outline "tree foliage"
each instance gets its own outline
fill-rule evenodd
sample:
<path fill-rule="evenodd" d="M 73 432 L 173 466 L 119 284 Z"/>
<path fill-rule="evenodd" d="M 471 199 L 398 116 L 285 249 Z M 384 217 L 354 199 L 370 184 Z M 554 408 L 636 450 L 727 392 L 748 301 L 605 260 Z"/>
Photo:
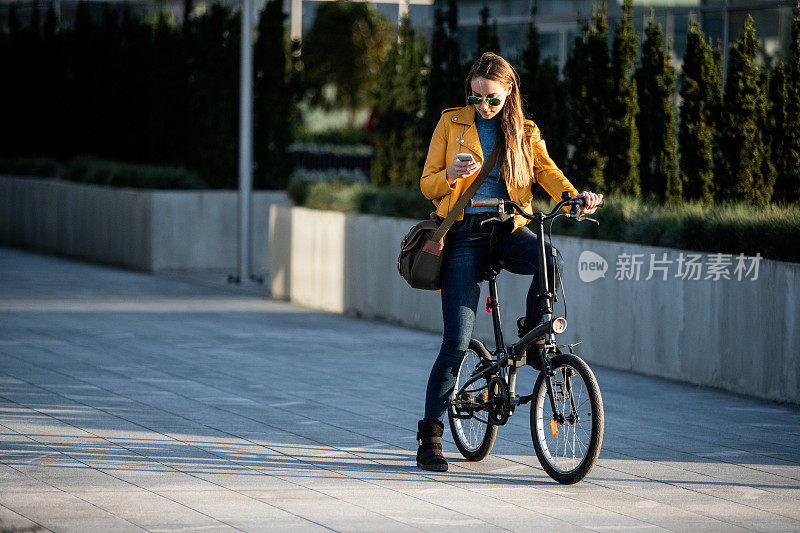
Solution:
<path fill-rule="evenodd" d="M 560 168 L 566 168 L 568 123 L 565 111 L 566 98 L 564 84 L 560 78 L 557 64 L 550 58 L 541 59 L 539 36 L 535 21 L 536 9 L 534 4 L 531 22 L 528 29 L 527 44 L 521 55 L 519 63 L 520 88 L 527 114 L 532 118 L 539 128 L 547 144 L 548 153 Z"/>
<path fill-rule="evenodd" d="M 296 118 L 297 95 L 290 88 L 291 83 L 284 22 L 287 16 L 283 13 L 281 0 L 268 0 L 260 16 L 257 30 L 258 34 L 254 52 L 254 137 L 258 142 L 254 143 L 253 152 L 255 166 L 254 185 L 260 188 L 285 188 L 294 165 L 293 157 L 289 152 L 289 147 L 292 141 L 292 124 Z"/>
<path fill-rule="evenodd" d="M 606 172 L 606 182 L 609 192 L 638 195 L 640 191 L 639 166 L 639 135 L 636 121 L 639 110 L 636 81 L 633 77 L 638 47 L 638 37 L 632 25 L 632 0 L 625 0 L 623 7 L 623 16 L 615 30 L 613 42 L 612 64 L 611 97 L 609 104 L 609 112 L 610 118 L 606 152 L 608 156 L 608 164 Z"/>
<path fill-rule="evenodd" d="M 678 138 L 680 155 L 679 168 L 685 198 L 708 202 L 712 201 L 714 193 L 714 133 L 718 124 L 721 101 L 721 53 L 707 41 L 698 22 L 692 21 L 689 29 L 681 79 L 681 88 L 680 121 Z"/>
<path fill-rule="evenodd" d="M 662 201 L 675 202 L 682 198 L 683 192 L 677 166 L 677 142 L 675 134 L 675 109 L 673 101 L 676 85 L 676 73 L 669 60 L 669 55 L 665 50 L 663 33 L 660 25 L 655 23 L 652 10 L 650 20 L 645 32 L 646 36 L 643 45 L 641 63 L 637 73 L 637 86 L 639 94 L 640 113 L 638 122 L 640 135 L 640 172 L 643 195 L 655 197 Z"/>
<path fill-rule="evenodd" d="M 392 46 L 381 71 L 378 94 L 378 121 L 375 133 L 375 154 L 372 164 L 372 182 L 377 185 L 388 185 L 396 187 L 417 188 L 425 153 L 424 139 L 419 133 L 423 118 L 419 110 L 419 102 L 423 100 L 425 92 L 425 56 L 426 46 L 422 37 L 412 29 L 409 18 L 405 16 L 402 20 L 398 39 Z"/>
<path fill-rule="evenodd" d="M 773 199 L 777 201 L 792 202 L 800 201 L 800 133 L 800 71 L 800 1 L 793 9 L 792 28 L 788 54 L 785 59 L 777 64 L 773 72 L 770 85 L 771 112 L 770 117 L 772 159 L 775 165 L 776 177 Z"/>
<path fill-rule="evenodd" d="M 318 8 L 311 30 L 307 32 L 302 44 L 306 79 L 312 100 L 316 104 L 331 108 L 338 106 L 349 109 L 353 118 L 356 110 L 366 104 L 377 89 L 376 80 L 394 37 L 389 20 L 368 3 L 337 0 L 323 3 Z"/>
<path fill-rule="evenodd" d="M 718 198 L 742 200 L 758 205 L 766 204 L 771 199 L 775 178 L 774 167 L 770 159 L 768 143 L 765 134 L 767 123 L 766 74 L 754 64 L 758 45 L 752 17 L 747 16 L 742 36 L 730 46 L 729 63 L 719 133 L 719 158 L 717 164 Z"/>
<path fill-rule="evenodd" d="M 594 190 L 601 191 L 606 189 L 604 175 L 607 159 L 606 129 L 609 122 L 610 73 L 611 69 L 607 41 L 607 6 L 605 0 L 599 0 L 593 12 L 591 27 L 585 23 L 582 34 L 576 38 L 565 69 L 565 74 L 568 98 L 568 111 L 571 117 L 570 136 L 574 146 L 573 152 L 568 164 L 569 174 L 581 183 L 585 183 Z"/>
<path fill-rule="evenodd" d="M 484 5 L 480 12 L 481 23 L 477 31 L 477 38 L 478 48 L 476 53 L 476 57 L 480 57 L 484 53 L 489 51 L 500 55 L 500 50 L 498 29 L 496 19 L 490 24 L 489 18 L 490 14 L 490 10 L 487 3 L 484 2 Z"/>
<path fill-rule="evenodd" d="M 430 53 L 430 75 L 425 100 L 425 116 L 423 124 L 423 130 L 428 136 L 432 133 L 444 109 L 461 105 L 465 102 L 463 87 L 463 82 L 465 77 L 460 60 L 460 50 L 458 42 L 458 17 L 457 4 L 455 0 L 447 0 L 447 12 L 443 9 L 442 5 L 445 0 L 434 0 L 434 23 Z"/>
<path fill-rule="evenodd" d="M 73 25 L 58 28 L 52 8 L 42 17 L 37 13 L 28 25 L 20 24 L 12 3 L 8 32 L 0 32 L 0 48 L 5 74 L 16 83 L 0 84 L 3 100 L 16 102 L 4 109 L 0 153 L 7 155 L 42 155 L 65 159 L 84 154 L 121 161 L 183 167 L 197 172 L 211 188 L 235 188 L 238 171 L 240 17 L 218 4 L 210 5 L 202 15 L 177 22 L 160 11 L 145 20 L 131 6 L 80 2 Z M 270 103 L 254 107 L 256 160 L 261 164 L 258 148 L 265 147 L 272 151 L 267 167 L 284 176 L 288 171 L 276 158 L 290 138 L 284 112 L 293 105 L 292 86 L 274 91 L 279 81 L 271 78 L 286 61 L 279 14 L 273 13 L 261 19 L 271 18 L 275 29 L 262 30 L 255 46 L 256 79 L 269 82 L 254 85 L 255 102 Z M 270 133 L 262 126 L 270 119 L 283 121 L 275 126 L 284 133 Z M 257 186 L 276 186 L 265 181 L 257 171 Z"/>

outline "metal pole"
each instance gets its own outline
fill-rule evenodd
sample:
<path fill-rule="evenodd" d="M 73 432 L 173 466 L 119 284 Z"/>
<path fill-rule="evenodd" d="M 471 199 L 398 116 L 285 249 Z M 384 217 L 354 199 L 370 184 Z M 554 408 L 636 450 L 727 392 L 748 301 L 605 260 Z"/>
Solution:
<path fill-rule="evenodd" d="M 409 7 L 409 0 L 399 0 L 398 5 L 398 27 L 400 26 L 400 22 L 404 16 L 408 15 Z"/>
<path fill-rule="evenodd" d="M 300 40 L 302 36 L 302 0 L 291 0 L 291 15 L 290 22 L 291 40 Z"/>
<path fill-rule="evenodd" d="M 722 47 L 723 45 L 722 56 L 722 85 L 724 90 L 726 79 L 728 66 L 729 46 L 729 28 L 730 24 L 729 9 L 729 4 L 728 0 L 723 0 L 723 40 Z"/>
<path fill-rule="evenodd" d="M 252 81 L 253 63 L 252 54 L 253 0 L 242 0 L 241 35 L 240 94 L 240 133 L 239 182 L 239 212 L 240 216 L 239 249 L 239 281 L 244 282 L 250 279 L 252 272 L 251 254 L 252 250 L 251 222 L 252 202 L 251 194 L 252 184 Z"/>

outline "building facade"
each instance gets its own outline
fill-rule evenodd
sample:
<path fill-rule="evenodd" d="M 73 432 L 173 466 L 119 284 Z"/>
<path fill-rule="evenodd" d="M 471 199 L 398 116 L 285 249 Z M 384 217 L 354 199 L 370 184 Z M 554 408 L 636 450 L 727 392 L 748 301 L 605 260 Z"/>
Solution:
<path fill-rule="evenodd" d="M 671 46 L 673 61 L 679 68 L 685 49 L 689 23 L 693 19 L 699 21 L 708 37 L 721 44 L 735 40 L 741 33 L 747 13 L 753 16 L 761 45 L 760 56 L 767 64 L 784 55 L 790 37 L 793 0 L 634 0 L 634 25 L 642 36 L 653 9 L 656 22 L 660 23 Z M 537 5 L 536 21 L 543 56 L 553 58 L 563 68 L 574 40 L 580 30 L 582 20 L 590 19 L 596 0 L 458 0 L 459 40 L 463 58 L 466 62 L 477 53 L 477 34 L 481 21 L 480 12 L 485 4 L 490 10 L 490 23 L 497 22 L 502 54 L 512 60 L 525 48 L 533 6 Z M 413 26 L 426 31 L 430 34 L 435 2 L 448 3 L 443 0 L 379 0 L 371 2 L 394 23 L 398 22 L 400 13 L 408 12 Z M 285 10 L 291 14 L 293 9 L 296 23 L 293 34 L 300 38 L 304 30 L 310 29 L 318 6 L 326 0 L 285 0 Z M 613 28 L 622 14 L 622 0 L 610 0 L 608 7 L 609 29 L 609 43 L 613 35 Z"/>
<path fill-rule="evenodd" d="M 782 57 L 787 48 L 790 37 L 793 0 L 634 0 L 634 25 L 642 36 L 652 9 L 657 22 L 661 24 L 671 48 L 674 64 L 679 67 L 685 50 L 689 20 L 699 20 L 708 38 L 723 45 L 740 36 L 747 14 L 753 15 L 760 44 L 760 59 L 768 64 Z M 543 56 L 553 58 L 563 68 L 574 39 L 579 33 L 582 20 L 590 19 L 596 0 L 458 0 L 459 40 L 464 61 L 471 59 L 477 53 L 477 32 L 481 22 L 480 11 L 486 4 L 490 13 L 490 23 L 497 23 L 502 54 L 513 61 L 525 46 L 533 5 L 537 5 L 536 23 L 540 34 L 540 43 Z M 435 1 L 446 5 L 446 0 L 370 0 L 393 24 L 398 24 L 401 15 L 408 12 L 413 26 L 431 34 Z M 63 24 L 70 25 L 79 0 L 0 0 L 0 27 L 5 27 L 11 3 L 16 6 L 17 17 L 25 24 L 35 4 L 43 15 L 51 5 L 55 7 Z M 303 32 L 310 30 L 318 7 L 327 0 L 283 0 L 292 37 L 301 39 Z M 145 13 L 164 8 L 177 19 L 183 18 L 184 0 L 127 0 L 135 12 Z M 613 33 L 613 28 L 621 16 L 621 0 L 610 0 L 608 8 L 610 43 Z M 122 5 L 124 0 L 89 0 L 98 14 L 103 4 Z M 201 10 L 212 1 L 193 0 L 194 11 Z M 262 10 L 266 0 L 254 0 L 256 12 Z M 240 2 L 236 0 L 218 0 L 235 8 Z"/>

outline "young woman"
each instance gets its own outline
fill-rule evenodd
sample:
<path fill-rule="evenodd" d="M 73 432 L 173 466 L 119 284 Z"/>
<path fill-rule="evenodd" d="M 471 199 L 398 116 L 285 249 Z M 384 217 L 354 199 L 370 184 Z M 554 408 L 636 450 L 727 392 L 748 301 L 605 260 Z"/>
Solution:
<path fill-rule="evenodd" d="M 523 115 L 518 76 L 507 60 L 493 53 L 485 53 L 472 65 L 465 83 L 468 106 L 444 110 L 434 131 L 421 179 L 421 192 L 434 203 L 439 216 L 444 217 L 477 176 L 482 163 L 498 144 L 499 150 L 496 166 L 491 169 L 473 198 L 505 198 L 513 200 L 531 212 L 532 186 L 537 182 L 558 202 L 564 190 L 587 199 L 586 213 L 593 213 L 603 196 L 586 191 L 579 194 L 550 158 L 537 126 Z M 417 465 L 425 470 L 447 471 L 447 463 L 442 453 L 443 420 L 453 391 L 458 371 L 472 334 L 482 278 L 489 266 L 502 259 L 506 270 L 519 274 L 537 276 L 537 236 L 526 227 L 527 220 L 519 215 L 510 223 L 491 222 L 481 225 L 483 221 L 496 215 L 496 209 L 467 207 L 446 235 L 443 254 L 441 295 L 444 327 L 441 348 L 431 371 L 427 387 L 424 419 L 418 422 L 418 440 Z M 535 276 L 526 301 L 526 316 L 518 321 L 521 336 L 539 321 Z M 555 286 L 553 257 L 547 246 L 548 278 Z M 475 161 L 459 161 L 457 153 L 470 153 Z M 557 260 L 561 271 L 562 260 L 559 253 Z"/>

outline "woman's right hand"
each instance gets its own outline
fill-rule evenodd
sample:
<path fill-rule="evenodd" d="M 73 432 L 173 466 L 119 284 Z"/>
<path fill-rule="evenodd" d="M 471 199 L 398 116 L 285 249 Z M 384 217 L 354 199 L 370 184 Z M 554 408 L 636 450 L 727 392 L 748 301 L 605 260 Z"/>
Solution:
<path fill-rule="evenodd" d="M 469 162 L 460 161 L 457 157 L 454 157 L 453 162 L 446 170 L 446 178 L 449 185 L 453 187 L 457 180 L 471 176 L 479 170 L 481 166 L 480 164 L 473 160 Z"/>

